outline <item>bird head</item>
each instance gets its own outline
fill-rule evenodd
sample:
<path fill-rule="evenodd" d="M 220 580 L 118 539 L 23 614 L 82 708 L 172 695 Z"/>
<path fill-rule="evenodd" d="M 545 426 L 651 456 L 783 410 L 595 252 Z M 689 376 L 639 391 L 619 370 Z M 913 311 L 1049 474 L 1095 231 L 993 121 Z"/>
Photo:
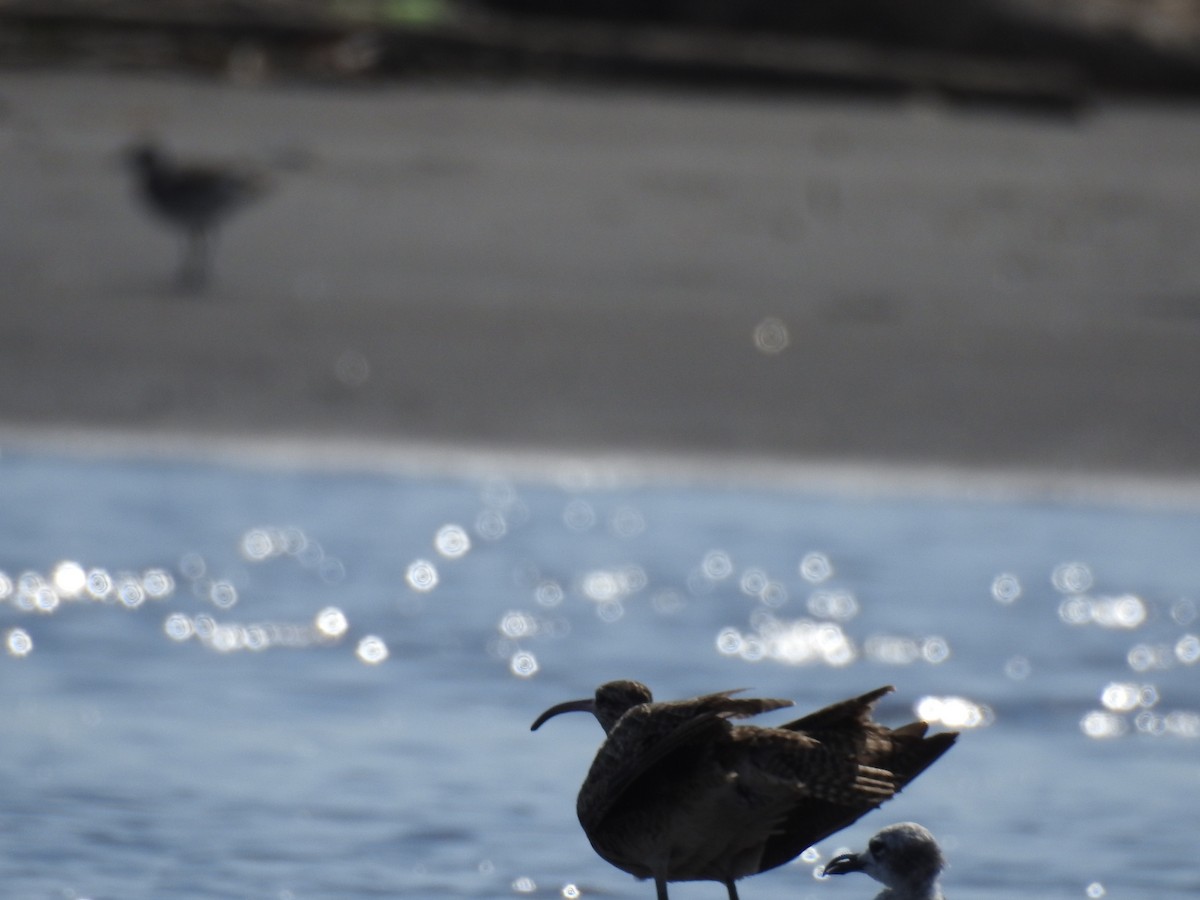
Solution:
<path fill-rule="evenodd" d="M 653 701 L 652 694 L 647 687 L 639 682 L 627 680 L 606 682 L 597 689 L 593 698 L 570 701 L 558 704 L 544 711 L 531 726 L 531 730 L 536 730 L 549 719 L 562 713 L 576 711 L 591 712 L 600 723 L 606 733 L 610 733 L 617 722 L 630 708 Z"/>
<path fill-rule="evenodd" d="M 824 868 L 824 875 L 835 875 L 853 872 L 863 872 L 890 888 L 910 891 L 920 897 L 932 889 L 945 864 L 941 851 L 933 835 L 920 824 L 908 822 L 888 826 L 872 837 L 864 854 L 846 853 L 833 858 Z"/>
<path fill-rule="evenodd" d="M 150 140 L 144 140 L 126 148 L 123 154 L 124 163 L 136 172 L 149 174 L 160 169 L 164 161 L 163 152 Z"/>

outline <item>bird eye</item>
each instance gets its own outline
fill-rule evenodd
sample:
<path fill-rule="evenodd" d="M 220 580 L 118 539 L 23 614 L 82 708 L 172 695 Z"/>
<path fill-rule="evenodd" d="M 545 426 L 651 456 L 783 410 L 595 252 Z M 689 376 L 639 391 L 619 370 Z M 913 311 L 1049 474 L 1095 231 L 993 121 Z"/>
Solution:
<path fill-rule="evenodd" d="M 876 839 L 871 839 L 868 844 L 868 849 L 873 857 L 879 858 L 885 855 L 886 851 L 886 846 L 883 841 Z"/>

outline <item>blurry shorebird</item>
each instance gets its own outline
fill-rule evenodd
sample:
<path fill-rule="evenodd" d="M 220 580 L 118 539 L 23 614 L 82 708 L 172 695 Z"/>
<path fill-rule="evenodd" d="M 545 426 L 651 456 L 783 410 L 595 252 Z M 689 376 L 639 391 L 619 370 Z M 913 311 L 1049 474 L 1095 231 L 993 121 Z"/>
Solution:
<path fill-rule="evenodd" d="M 126 159 L 136 178 L 139 191 L 150 210 L 183 233 L 185 244 L 178 280 L 179 286 L 187 290 L 200 290 L 208 282 L 211 265 L 212 244 L 217 226 L 237 209 L 261 195 L 266 190 L 266 180 L 260 175 L 235 168 L 178 163 L 154 144 L 146 141 L 127 150 Z"/>
<path fill-rule="evenodd" d="M 869 717 L 874 703 L 894 688 L 883 687 L 777 727 L 734 726 L 728 721 L 794 705 L 789 700 L 736 698 L 732 690 L 679 701 L 655 703 L 647 686 L 631 680 L 601 684 L 593 698 L 559 704 L 543 712 L 531 726 L 534 731 L 552 717 L 568 711 L 591 711 L 607 734 L 578 795 L 577 814 L 587 836 L 600 857 L 640 879 L 654 878 L 658 900 L 667 900 L 667 882 L 709 880 L 724 883 L 730 900 L 738 900 L 735 880 L 780 866 L 829 835 L 843 829 L 896 794 L 954 744 L 956 733 L 927 734 L 927 724 L 917 721 L 892 731 Z"/>
<path fill-rule="evenodd" d="M 863 872 L 885 885 L 885 889 L 877 895 L 876 900 L 945 900 L 937 880 L 946 863 L 932 834 L 920 824 L 907 822 L 886 827 L 869 840 L 867 852 L 859 854 L 847 853 L 835 857 L 824 868 L 824 875 L 836 875 L 851 872 Z"/>

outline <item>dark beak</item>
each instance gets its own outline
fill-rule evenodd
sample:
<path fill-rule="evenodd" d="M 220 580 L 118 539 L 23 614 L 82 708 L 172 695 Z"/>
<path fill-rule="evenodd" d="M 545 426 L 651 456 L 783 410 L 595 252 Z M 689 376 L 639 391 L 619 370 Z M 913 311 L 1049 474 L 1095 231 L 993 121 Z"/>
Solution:
<path fill-rule="evenodd" d="M 824 868 L 823 872 L 824 876 L 845 874 L 851 872 L 860 872 L 864 870 L 865 864 L 859 854 L 847 853 L 833 858 Z"/>
<path fill-rule="evenodd" d="M 531 726 L 531 730 L 535 731 L 549 719 L 562 713 L 577 711 L 594 712 L 594 699 L 569 701 L 555 705 L 542 713 Z"/>

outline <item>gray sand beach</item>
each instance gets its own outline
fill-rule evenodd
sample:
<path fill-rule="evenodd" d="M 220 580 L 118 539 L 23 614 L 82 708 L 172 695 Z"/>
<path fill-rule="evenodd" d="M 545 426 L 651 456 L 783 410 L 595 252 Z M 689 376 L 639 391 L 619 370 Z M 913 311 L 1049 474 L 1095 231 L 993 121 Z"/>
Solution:
<path fill-rule="evenodd" d="M 1190 107 L 1102 105 L 1075 119 L 972 112 L 923 101 L 898 103 L 537 85 L 241 86 L 196 79 L 77 71 L 0 73 L 0 189 L 7 213 L 0 253 L 5 321 L 0 331 L 0 446 L 53 434 L 255 437 L 602 454 L 677 454 L 721 460 L 900 466 L 1075 475 L 1200 476 L 1200 177 L 1200 112 Z M 202 297 L 174 292 L 177 238 L 137 207 L 120 151 L 147 134 L 184 156 L 247 161 L 270 173 L 274 190 L 220 233 L 214 283 Z"/>

